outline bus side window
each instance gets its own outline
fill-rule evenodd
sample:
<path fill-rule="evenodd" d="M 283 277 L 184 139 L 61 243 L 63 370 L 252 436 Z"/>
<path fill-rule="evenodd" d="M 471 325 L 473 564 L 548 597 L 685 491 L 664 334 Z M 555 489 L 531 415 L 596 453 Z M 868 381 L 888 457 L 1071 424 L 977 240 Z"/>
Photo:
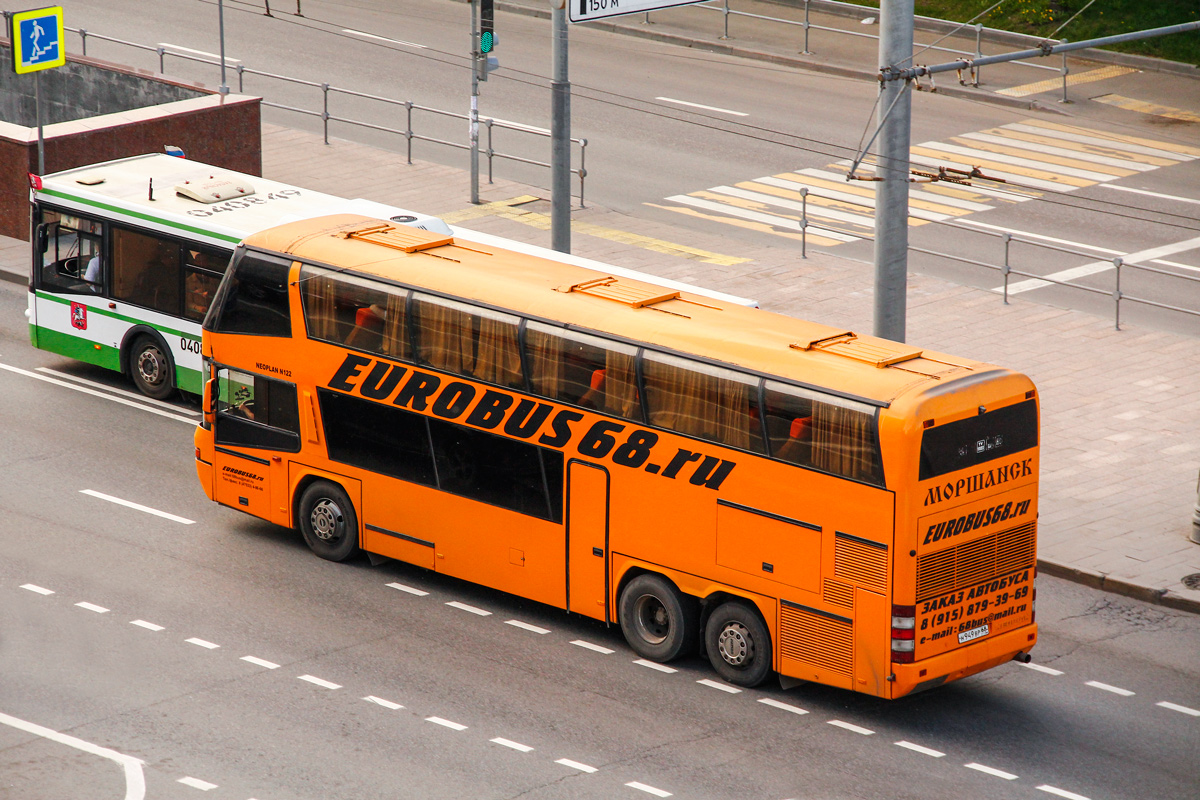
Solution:
<path fill-rule="evenodd" d="M 666 354 L 645 350 L 642 357 L 642 369 L 648 417 L 651 424 L 741 449 L 762 452 L 761 425 L 752 409 L 757 410 L 758 379 L 732 370 Z"/>
<path fill-rule="evenodd" d="M 40 263 L 39 285 L 51 291 L 67 293 L 103 293 L 103 279 L 102 224 L 98 221 L 46 209 L 41 211 L 42 221 L 37 230 L 35 262 Z"/>
<path fill-rule="evenodd" d="M 767 428 L 772 456 L 791 463 L 810 467 L 837 475 L 878 485 L 884 485 L 876 431 L 876 411 L 873 407 L 863 403 L 799 387 L 768 381 L 765 387 Z"/>
<path fill-rule="evenodd" d="M 152 234 L 139 232 L 112 225 L 112 266 L 111 293 L 114 298 L 173 315 L 179 315 L 181 310 L 180 281 L 180 246 L 176 241 L 162 239 Z"/>
<path fill-rule="evenodd" d="M 305 265 L 301 270 L 301 292 L 308 337 L 406 360 L 410 358 L 407 325 L 407 290 L 382 284 L 316 267 Z"/>
<path fill-rule="evenodd" d="M 288 277 L 291 261 L 285 258 L 239 249 L 221 286 L 219 294 L 205 320 L 205 327 L 216 332 L 281 337 L 291 337 L 291 323 L 288 293 Z"/>
<path fill-rule="evenodd" d="M 525 328 L 525 350 L 532 390 L 535 394 L 639 422 L 643 421 L 641 399 L 636 386 L 636 364 L 637 348 L 598 337 L 530 321 Z"/>
<path fill-rule="evenodd" d="M 203 249 L 194 247 L 187 247 L 184 251 L 184 315 L 188 318 L 197 321 L 203 320 L 214 297 L 222 275 L 227 267 L 230 256 L 229 252 Z"/>
<path fill-rule="evenodd" d="M 524 388 L 519 342 L 519 318 L 458 302 L 415 293 L 411 303 L 417 359 L 431 367 L 511 388 Z"/>
<path fill-rule="evenodd" d="M 221 367 L 217 372 L 215 437 L 218 444 L 227 444 L 297 452 L 300 448 L 298 399 L 295 385 L 278 380 Z"/>

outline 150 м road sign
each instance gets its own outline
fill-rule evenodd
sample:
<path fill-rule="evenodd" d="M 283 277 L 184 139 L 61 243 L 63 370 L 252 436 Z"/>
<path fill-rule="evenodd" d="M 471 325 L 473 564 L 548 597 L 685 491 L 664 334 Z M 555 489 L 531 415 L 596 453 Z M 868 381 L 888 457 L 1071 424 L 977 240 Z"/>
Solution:
<path fill-rule="evenodd" d="M 677 6 L 700 2 L 704 0 L 566 0 L 569 20 L 574 23 L 585 22 L 618 15 L 647 12 Z"/>

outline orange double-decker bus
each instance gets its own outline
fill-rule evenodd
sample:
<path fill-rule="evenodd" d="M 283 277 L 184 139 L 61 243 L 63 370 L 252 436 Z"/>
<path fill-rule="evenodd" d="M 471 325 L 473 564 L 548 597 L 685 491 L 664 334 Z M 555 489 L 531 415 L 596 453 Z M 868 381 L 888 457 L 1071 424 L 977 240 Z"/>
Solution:
<path fill-rule="evenodd" d="M 703 650 L 723 680 L 752 687 L 773 673 L 887 698 L 899 697 L 1027 656 L 1037 637 L 1034 617 L 1039 417 L 1037 393 L 1029 378 L 1009 370 L 534 255 L 345 214 L 288 224 L 251 236 L 238 248 L 202 328 L 206 370 L 204 420 L 195 436 L 198 477 L 211 500 L 299 531 L 317 555 L 337 562 L 365 550 L 620 626 L 632 649 L 647 660 L 666 661 Z"/>

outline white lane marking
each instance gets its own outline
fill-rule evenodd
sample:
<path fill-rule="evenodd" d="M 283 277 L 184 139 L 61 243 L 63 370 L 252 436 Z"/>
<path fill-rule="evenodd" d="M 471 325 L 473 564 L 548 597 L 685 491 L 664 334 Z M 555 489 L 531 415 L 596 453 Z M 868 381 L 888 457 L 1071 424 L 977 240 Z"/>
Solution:
<path fill-rule="evenodd" d="M 808 711 L 793 705 L 788 704 L 771 698 L 761 698 L 757 701 L 766 705 L 800 715 L 808 714 Z"/>
<path fill-rule="evenodd" d="M 613 654 L 614 650 L 607 648 L 581 640 L 575 640 L 569 643 L 577 646 L 603 654 Z"/>
<path fill-rule="evenodd" d="M 138 759 L 57 731 L 4 714 L 0 712 L 0 723 L 23 731 L 115 762 L 123 767 L 126 783 L 126 792 L 124 800 L 142 800 L 145 796 L 145 778 L 142 768 L 143 762 Z"/>
<path fill-rule="evenodd" d="M 1127 263 L 1133 264 L 1200 248 L 1200 236 L 1191 239 L 1127 254 L 1121 258 Z M 1111 270 L 1115 268 L 1111 261 L 1100 261 L 1052 273 L 1046 277 L 1056 280 L 1063 281 Z M 1008 294 L 1018 293 L 1050 285 L 1047 281 L 1039 279 L 1029 279 L 1009 285 Z M 1003 291 L 1003 286 L 992 291 Z"/>
<path fill-rule="evenodd" d="M 1098 183 L 1117 179 L 1121 176 L 1115 174 L 1071 167 L 1031 157 L 1012 156 L 976 148 L 941 142 L 927 142 L 918 146 L 931 150 L 943 152 L 979 163 L 981 161 L 989 161 L 1026 168 L 1046 174 L 1058 174 Z M 985 173 L 992 170 L 985 168 Z"/>
<path fill-rule="evenodd" d="M 1146 190 L 1106 183 L 1099 185 L 1105 188 L 1149 196 L 1173 201 L 1196 204 L 1200 204 L 1200 199 L 1189 198 L 1185 197 L 1163 194 Z"/>
<path fill-rule="evenodd" d="M 866 197 L 850 193 L 820 187 L 810 189 L 810 198 L 836 200 L 848 204 L 859 206 L 864 209 L 862 216 L 870 218 L 876 205 L 875 197 Z M 773 177 L 761 177 L 752 182 L 795 191 L 805 187 L 801 183 Z M 908 209 L 911 217 L 941 221 L 952 218 L 953 215 L 922 209 L 914 205 Z M 799 207 L 792 205 L 793 210 L 803 210 L 814 215 L 821 211 L 821 207 L 815 203 L 809 204 L 806 210 L 801 200 Z M 775 196 L 763 193 L 750 192 L 757 197 L 746 199 L 754 199 L 766 203 L 765 198 Z M 858 222 L 857 224 L 871 224 L 867 222 Z M 793 204 L 798 201 L 790 200 Z M 774 205 L 781 205 L 778 201 Z"/>
<path fill-rule="evenodd" d="M 1122 696 L 1133 696 L 1135 692 L 1100 682 L 1096 681 L 1088 681 L 1085 685 Z"/>
<path fill-rule="evenodd" d="M 517 750 L 521 752 L 526 753 L 533 751 L 533 747 L 503 738 L 498 737 L 490 740 L 492 742 L 511 749 Z"/>
<path fill-rule="evenodd" d="M 677 669 L 643 659 L 638 659 L 633 661 L 632 663 L 645 667 L 661 672 L 670 674 L 678 671 Z"/>
<path fill-rule="evenodd" d="M 800 221 L 737 207 L 705 199 L 691 197 L 684 195 L 675 195 L 666 198 L 666 200 L 735 217 L 763 223 L 799 232 L 801 228 Z M 855 236 L 814 224 L 810 221 L 807 229 L 814 234 L 844 242 L 856 242 L 864 237 Z"/>
<path fill-rule="evenodd" d="M 981 222 L 968 218 L 957 218 L 950 223 L 956 225 L 965 224 L 1034 239 L 1077 248 L 1090 250 L 1100 253 L 1116 255 L 1125 255 L 1122 251 L 1049 236 Z"/>
<path fill-rule="evenodd" d="M 833 725 L 844 729 L 853 732 L 863 735 L 873 735 L 875 731 L 839 720 L 828 720 L 827 724 Z"/>
<path fill-rule="evenodd" d="M 1060 156 L 1080 161 L 1109 166 L 1134 172 L 1146 172 L 1161 168 L 1156 165 L 1099 155 L 1084 151 L 1041 144 L 1025 140 L 980 133 L 960 134 L 957 138 L 990 143 L 1053 156 Z"/>
<path fill-rule="evenodd" d="M 945 753 L 906 741 L 902 740 L 894 743 L 898 746 L 933 757 L 938 758 L 944 757 Z"/>
<path fill-rule="evenodd" d="M 425 719 L 425 721 L 429 722 L 458 731 L 466 730 L 467 726 L 438 717 L 433 716 Z"/>
<path fill-rule="evenodd" d="M 733 686 L 708 679 L 702 679 L 697 681 L 697 683 L 725 692 L 733 694 L 736 693 L 741 693 L 742 690 Z"/>
<path fill-rule="evenodd" d="M 87 602 L 81 602 L 74 604 L 79 607 L 98 613 L 107 613 L 109 609 Z"/>
<path fill-rule="evenodd" d="M 1036 787 L 1039 790 L 1044 791 L 1069 800 L 1090 800 L 1087 797 L 1048 785 L 1041 785 Z"/>
<path fill-rule="evenodd" d="M 398 710 L 404 708 L 402 705 L 385 699 L 374 696 L 367 696 L 362 699 L 392 710 Z"/>
<path fill-rule="evenodd" d="M 47 595 L 54 594 L 54 591 L 32 584 L 25 584 L 19 587 L 42 595 Z"/>
<path fill-rule="evenodd" d="M 971 769 L 1008 780 L 1015 780 L 1019 776 L 1009 773 L 987 766 L 972 762 L 964 765 L 967 768 Z"/>
<path fill-rule="evenodd" d="M 57 379 L 49 377 L 30 371 L 0 363 L 0 368 L 11 372 L 29 377 L 61 387 L 87 394 L 175 420 L 183 422 L 194 428 L 197 423 L 195 419 L 184 417 L 148 406 L 144 404 Z"/>
<path fill-rule="evenodd" d="M 428 49 L 427 46 L 402 40 L 398 40 L 351 29 L 342 29 L 342 32 L 347 34 L 386 42 L 400 45 L 422 49 Z"/>
<path fill-rule="evenodd" d="M 220 61 L 221 55 L 214 54 L 169 43 L 160 42 L 157 46 L 178 51 L 211 58 Z M 240 63 L 242 62 L 238 59 L 227 56 L 225 58 L 226 63 Z"/>
<path fill-rule="evenodd" d="M 90 489 L 80 490 L 81 493 L 116 504 L 140 511 L 183 524 L 195 524 L 195 521 L 125 500 L 108 495 Z"/>
<path fill-rule="evenodd" d="M 388 587 L 417 596 L 426 596 L 430 593 L 426 591 L 394 582 L 386 584 Z"/>
<path fill-rule="evenodd" d="M 178 780 L 179 783 L 204 791 L 209 791 L 217 787 L 217 785 L 192 777 L 185 777 Z"/>
<path fill-rule="evenodd" d="M 672 793 L 638 782 L 634 781 L 625 784 L 625 786 L 639 790 L 661 798 L 671 797 Z"/>
<path fill-rule="evenodd" d="M 93 387 L 103 391 L 133 399 L 142 404 L 151 405 L 171 411 L 178 415 L 186 412 L 170 403 L 150 398 L 139 393 L 111 386 L 98 382 L 45 367 L 37 367 L 36 371 L 70 381 Z M 200 414 L 196 413 L 192 419 L 196 422 L 200 421 Z"/>
<path fill-rule="evenodd" d="M 750 116 L 747 113 L 706 105 L 665 97 L 656 97 L 655 99 L 661 101 L 699 109 L 711 111 L 743 117 Z"/>
<path fill-rule="evenodd" d="M 547 129 L 523 123 L 491 117 L 492 121 L 519 130 L 545 135 L 549 135 L 551 131 Z"/>
<path fill-rule="evenodd" d="M 587 773 L 594 773 L 598 771 L 597 768 L 568 759 L 565 758 L 557 759 L 555 763 L 559 764 Z"/>
<path fill-rule="evenodd" d="M 141 619 L 132 620 L 130 624 L 138 626 L 155 632 L 164 630 L 164 627 Z"/>
<path fill-rule="evenodd" d="M 326 680 L 310 675 L 302 675 L 297 678 L 328 689 L 334 690 L 342 688 L 341 685 L 336 684 Z"/>
<path fill-rule="evenodd" d="M 240 660 L 246 661 L 246 662 L 269 669 L 277 669 L 281 665 L 253 656 L 243 656 Z"/>
<path fill-rule="evenodd" d="M 547 634 L 551 632 L 547 629 L 517 620 L 509 620 L 504 623 L 509 625 L 538 634 Z"/>
<path fill-rule="evenodd" d="M 480 616 L 488 616 L 492 614 L 492 612 L 459 602 L 460 601 L 451 601 L 444 604 Z"/>
<path fill-rule="evenodd" d="M 1050 675 L 1063 675 L 1062 671 L 1031 662 L 1026 663 L 1022 663 L 1022 666 L 1031 670 Z"/>
<path fill-rule="evenodd" d="M 207 649 L 216 649 L 220 647 L 219 645 L 199 638 L 194 637 L 185 640 L 186 643 L 190 643 Z"/>
<path fill-rule="evenodd" d="M 1165 701 L 1162 701 L 1155 704 L 1161 707 L 1189 715 L 1200 717 L 1200 711 L 1192 708 Z"/>

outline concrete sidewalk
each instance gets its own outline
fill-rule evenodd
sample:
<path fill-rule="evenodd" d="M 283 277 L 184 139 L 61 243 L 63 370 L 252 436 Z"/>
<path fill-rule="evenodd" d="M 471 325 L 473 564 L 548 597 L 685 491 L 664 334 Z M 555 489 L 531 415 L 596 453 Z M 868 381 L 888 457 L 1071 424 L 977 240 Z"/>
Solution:
<path fill-rule="evenodd" d="M 1200 612 L 1200 591 L 1185 587 L 1184 579 L 1200 572 L 1200 546 L 1188 541 L 1200 459 L 1200 348 L 1196 339 L 1129 327 L 1117 332 L 1108 320 L 1013 299 L 1009 306 L 991 292 L 963 287 L 922 275 L 909 275 L 908 342 L 1025 371 L 1038 385 L 1042 402 L 1042 475 L 1039 552 L 1043 571 L 1155 602 Z M 862 332 L 872 330 L 872 265 L 813 250 L 806 260 L 789 246 L 748 246 L 717 231 L 700 233 L 592 207 L 574 212 L 573 247 L 575 254 L 756 299 L 764 308 Z M 362 197 L 439 215 L 452 223 L 548 247 L 549 203 L 544 199 L 508 204 L 514 198 L 545 198 L 545 191 L 504 180 L 482 187 L 483 206 L 470 206 L 467 171 L 429 163 L 407 164 L 401 155 L 338 139 L 326 146 L 317 135 L 271 125 L 263 125 L 264 175 L 273 179 L 347 197 Z M 28 243 L 0 239 L 0 277 L 25 283 L 29 254 Z"/>

